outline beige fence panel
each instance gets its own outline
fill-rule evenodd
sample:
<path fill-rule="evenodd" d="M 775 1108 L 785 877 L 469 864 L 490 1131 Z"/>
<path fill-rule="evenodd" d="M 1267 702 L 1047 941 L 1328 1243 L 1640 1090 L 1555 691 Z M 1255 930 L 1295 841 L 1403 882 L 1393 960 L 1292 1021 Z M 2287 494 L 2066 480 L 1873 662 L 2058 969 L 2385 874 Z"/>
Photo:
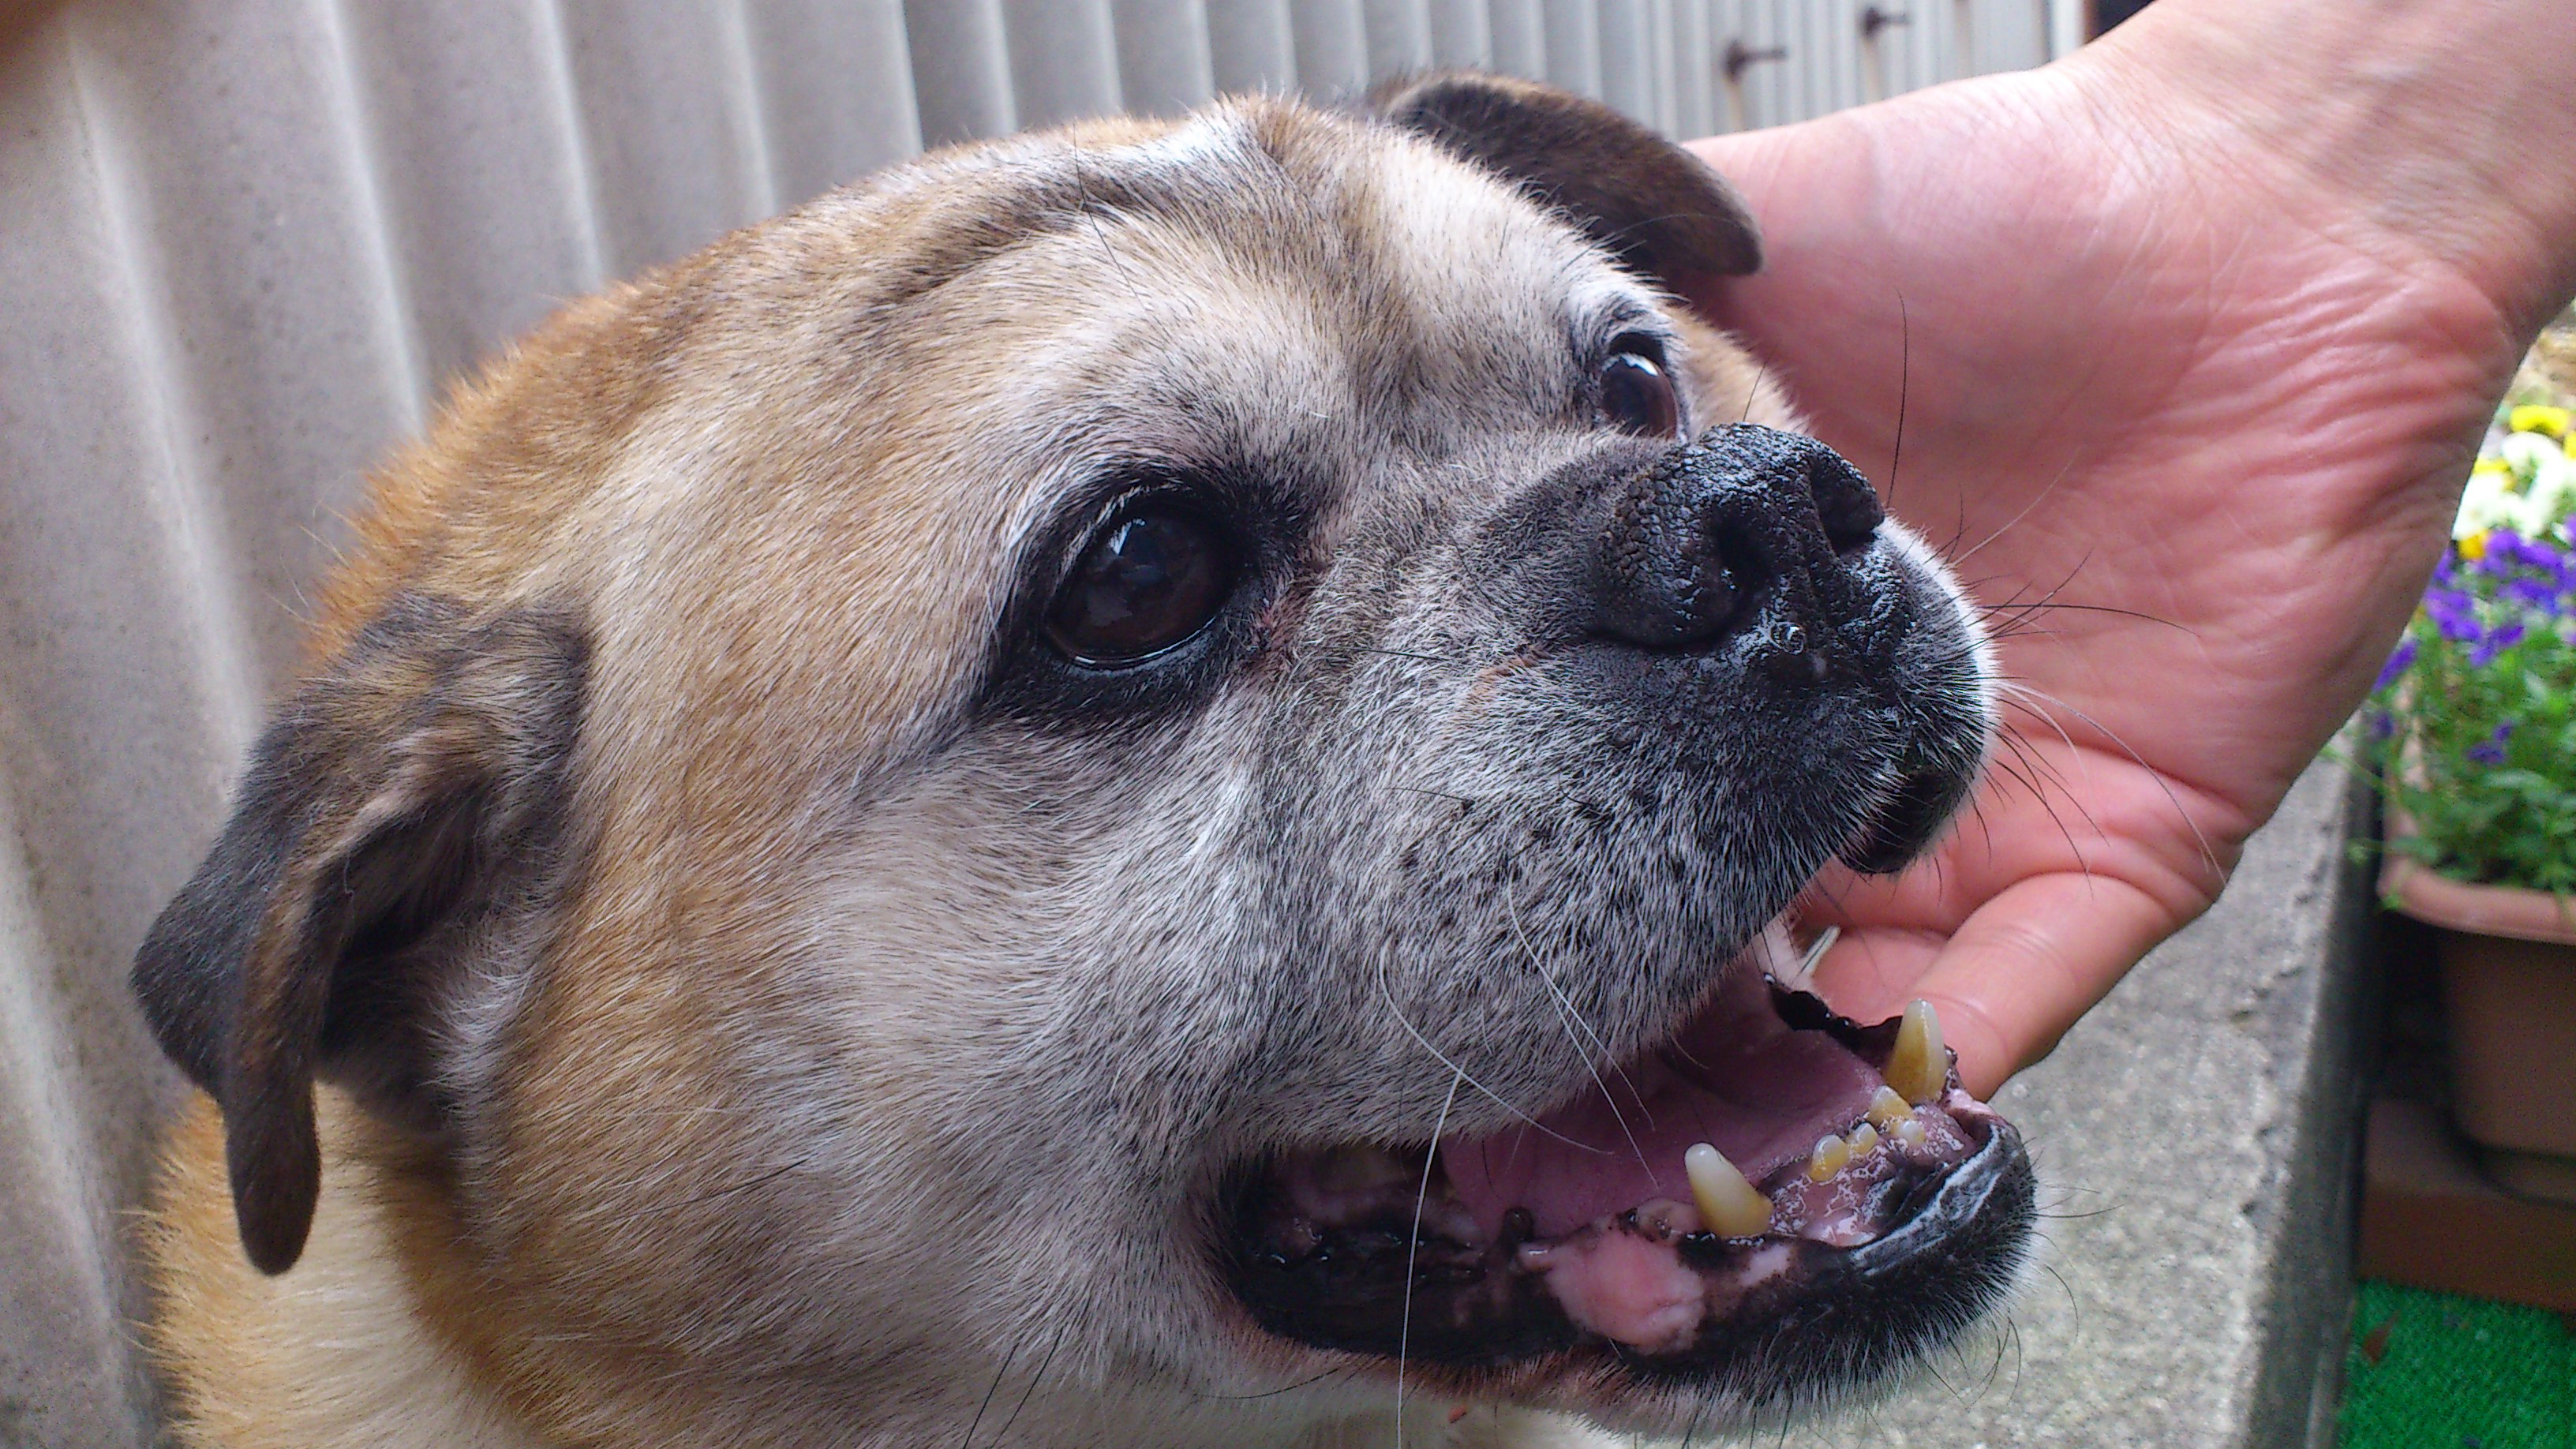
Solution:
<path fill-rule="evenodd" d="M 1220 92 L 1256 90 L 1278 92 L 1293 89 L 1297 83 L 1296 36 L 1290 0 L 1207 0 L 1202 8 L 1206 11 L 1213 81 Z"/>
<path fill-rule="evenodd" d="M 1207 8 L 1194 0 L 1117 0 L 1114 10 L 1121 89 L 1126 108 L 1140 114 L 1173 115 L 1203 103 L 1218 93 Z"/>
<path fill-rule="evenodd" d="M 1400 69 L 1470 63 L 1555 80 L 1680 134 L 1780 122 L 1958 74 L 2036 64 L 2047 44 L 2038 0 L 1893 0 L 1873 32 L 1860 0 L 199 0 L 40 0 L 0 13 L 0 343 L 0 1444 L 133 1446 L 150 1439 L 151 1395 L 122 1324 L 139 1303 L 120 1234 L 147 1172 L 151 1125 L 178 1094 L 124 992 L 125 966 L 154 911 L 194 865 L 265 708 L 291 678 L 305 589 L 337 548 L 362 469 L 423 420 L 439 389 L 569 297 L 928 146 L 1123 108 L 1170 113 L 1231 89 L 1297 89 L 1341 99 Z"/>

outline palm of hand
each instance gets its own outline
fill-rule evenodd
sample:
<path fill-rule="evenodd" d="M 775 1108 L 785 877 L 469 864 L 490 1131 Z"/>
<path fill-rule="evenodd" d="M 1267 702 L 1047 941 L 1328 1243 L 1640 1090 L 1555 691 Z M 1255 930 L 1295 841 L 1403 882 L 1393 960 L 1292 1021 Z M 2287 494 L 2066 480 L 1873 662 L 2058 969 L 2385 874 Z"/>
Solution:
<path fill-rule="evenodd" d="M 1968 816 L 1932 857 L 1892 880 L 1828 876 L 1816 919 L 1844 927 L 1818 982 L 1843 1011 L 1874 1020 L 1919 995 L 1937 1003 L 1971 1089 L 1983 1094 L 2040 1054 L 2147 949 L 2208 907 L 2240 847 L 2367 688 L 2439 552 L 2468 458 L 2516 354 L 2512 326 L 2475 290 L 2384 234 L 2312 221 L 2295 181 L 2243 158 L 2118 135 L 2080 76 L 2062 67 L 1701 147 L 1749 196 L 1771 251 L 1768 269 L 1706 300 L 1781 377 L 1822 438 L 1881 481 L 1896 512 L 1950 554 L 1998 633 L 2008 740 Z"/>

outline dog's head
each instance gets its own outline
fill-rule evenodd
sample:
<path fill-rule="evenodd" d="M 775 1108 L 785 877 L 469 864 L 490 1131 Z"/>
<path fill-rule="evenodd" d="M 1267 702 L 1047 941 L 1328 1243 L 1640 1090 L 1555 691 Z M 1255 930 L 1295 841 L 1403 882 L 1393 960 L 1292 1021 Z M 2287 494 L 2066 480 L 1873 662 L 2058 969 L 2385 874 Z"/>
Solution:
<path fill-rule="evenodd" d="M 1839 457 L 1799 435 L 1752 365 L 1669 294 L 1759 256 L 1745 213 L 1706 168 L 1601 108 L 1519 84 L 1446 77 L 1399 89 L 1367 120 L 1248 100 L 1172 124 L 1106 123 L 934 157 L 820 201 L 557 318 L 388 469 L 322 622 L 313 673 L 260 741 L 231 823 L 142 949 L 136 982 L 161 1040 L 221 1104 L 244 1247 L 270 1272 L 296 1261 L 318 1191 L 313 1081 L 346 1087 L 381 1125 L 417 1271 L 473 1290 L 443 1324 L 531 1415 L 596 1424 L 605 1407 L 812 1441 L 860 1422 L 947 1423 L 1007 1379 L 1037 1417 L 1126 1412 L 1237 1430 L 1379 1403 L 1401 1357 L 1418 1392 L 1511 1398 L 1644 1423 L 1754 1412 L 1880 1376 L 1990 1303 L 2025 1237 L 2029 1180 L 2010 1130 L 1943 1080 L 1939 1053 L 1764 985 L 1758 942 L 1824 864 L 1893 869 L 1929 843 L 1979 769 L 1990 724 L 1981 638 L 1947 575 Z M 1714 1146 L 1746 1190 L 1684 1167 L 1696 1143 Z M 1825 1134 L 1861 1141 L 1839 1173 L 1809 1162 Z"/>

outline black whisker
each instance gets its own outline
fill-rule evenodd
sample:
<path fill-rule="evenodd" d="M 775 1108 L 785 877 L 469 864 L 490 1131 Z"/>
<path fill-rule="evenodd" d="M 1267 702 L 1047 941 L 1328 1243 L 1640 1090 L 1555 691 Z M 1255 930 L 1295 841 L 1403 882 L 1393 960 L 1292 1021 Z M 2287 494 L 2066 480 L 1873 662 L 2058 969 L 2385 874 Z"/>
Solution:
<path fill-rule="evenodd" d="M 1438 656 L 1423 654 L 1415 652 L 1370 646 L 1357 646 L 1357 652 L 1409 659 L 1425 662 L 1446 664 L 1454 661 Z"/>
<path fill-rule="evenodd" d="M 2113 744 L 2152 779 L 2192 835 L 2203 859 L 2223 887 L 2227 870 L 2220 864 L 2213 847 L 2172 789 L 2163 772 L 2152 766 L 2117 734 L 2081 709 L 2057 696 L 2016 684 L 2015 688 L 2065 710 Z M 2066 732 L 2060 727 L 2062 738 Z"/>
<path fill-rule="evenodd" d="M 2173 629 L 2198 638 L 2196 630 L 2176 622 L 2139 611 L 2117 607 L 2042 600 L 2014 607 L 2025 610 L 2073 611 L 2110 614 Z"/>
<path fill-rule="evenodd" d="M 997 1432 L 996 1444 L 1007 1440 L 1011 1428 L 1027 1405 L 1051 1363 L 1069 1325 L 1069 1320 L 1060 1320 L 1057 1328 L 1028 1385 L 1009 1416 Z"/>
<path fill-rule="evenodd" d="M 2071 470 L 2076 459 L 2072 457 L 2054 478 L 2017 513 L 1974 546 L 1952 559 L 1953 564 L 1963 563 L 2025 518 L 2061 483 Z M 1962 517 L 1960 532 L 1964 533 L 1964 517 Z"/>
<path fill-rule="evenodd" d="M 1142 298 L 1144 294 L 1126 272 L 1101 223 L 1099 213 L 1103 209 L 1091 192 L 1090 179 L 1077 154 L 1074 163 L 1073 177 L 1078 197 L 1077 210 L 1085 221 L 1102 255 L 1132 297 Z"/>
<path fill-rule="evenodd" d="M 2080 1303 L 2069 1284 L 2053 1265 L 2042 1262 L 2040 1266 L 2054 1279 L 2065 1294 L 2071 1311 L 2080 1317 L 2081 1309 Z"/>
<path fill-rule="evenodd" d="M 2006 724 L 1996 732 L 1996 742 L 2013 755 L 2015 762 L 2031 773 L 2023 782 L 2029 786 L 2041 777 L 2064 788 L 2063 778 L 2031 747 L 2035 744 L 2017 726 Z"/>
<path fill-rule="evenodd" d="M 1243 1395 L 1199 1395 L 1200 1400 L 1208 1402 L 1242 1402 L 1264 1399 L 1296 1391 L 1331 1378 L 1352 1376 L 1360 1370 L 1358 1364 L 1325 1370 L 1308 1378 L 1274 1389 Z"/>
<path fill-rule="evenodd" d="M 2058 812 L 2056 806 L 2036 786 L 2031 785 L 2034 801 L 2039 803 L 2068 845 L 2081 872 L 2089 878 L 2092 874 L 2088 859 Z M 2108 838 L 2099 825 L 2072 792 L 2066 792 L 2068 799 L 2099 839 Z"/>
<path fill-rule="evenodd" d="M 1885 499 L 1886 510 L 1894 512 L 1910 388 L 1910 315 L 1903 295 L 1899 291 L 1897 298 L 1900 308 L 1900 396 Z"/>
<path fill-rule="evenodd" d="M 978 1428 L 1011 1364 L 1015 1359 L 1020 1346 L 1016 1341 L 1001 1363 L 978 1408 L 960 1445 L 960 1449 L 970 1449 Z"/>
<path fill-rule="evenodd" d="M 1697 1400 L 1693 1413 L 1680 1442 L 1680 1449 L 1689 1449 L 1708 1404 L 1708 1400 L 1704 1397 Z"/>
<path fill-rule="evenodd" d="M 764 1186 L 804 1167 L 806 1162 L 800 1159 L 754 1178 L 727 1186 L 687 1200 L 676 1206 L 684 1209 Z"/>

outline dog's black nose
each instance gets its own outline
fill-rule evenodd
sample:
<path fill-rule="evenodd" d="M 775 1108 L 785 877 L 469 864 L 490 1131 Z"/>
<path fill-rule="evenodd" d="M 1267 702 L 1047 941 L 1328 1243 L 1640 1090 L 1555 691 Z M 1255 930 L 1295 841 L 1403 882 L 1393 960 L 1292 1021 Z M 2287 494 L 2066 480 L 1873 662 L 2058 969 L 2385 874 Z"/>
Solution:
<path fill-rule="evenodd" d="M 1848 462 L 1814 439 L 1758 425 L 1721 426 L 1670 452 L 1620 486 L 1602 541 L 1602 579 L 1595 627 L 1610 637 L 1653 651 L 1690 651 L 1710 648 L 1761 616 L 1791 627 L 1831 628 L 1859 608 L 1859 586 L 1847 576 L 1839 556 L 1868 542 L 1885 516 L 1869 484 Z"/>

